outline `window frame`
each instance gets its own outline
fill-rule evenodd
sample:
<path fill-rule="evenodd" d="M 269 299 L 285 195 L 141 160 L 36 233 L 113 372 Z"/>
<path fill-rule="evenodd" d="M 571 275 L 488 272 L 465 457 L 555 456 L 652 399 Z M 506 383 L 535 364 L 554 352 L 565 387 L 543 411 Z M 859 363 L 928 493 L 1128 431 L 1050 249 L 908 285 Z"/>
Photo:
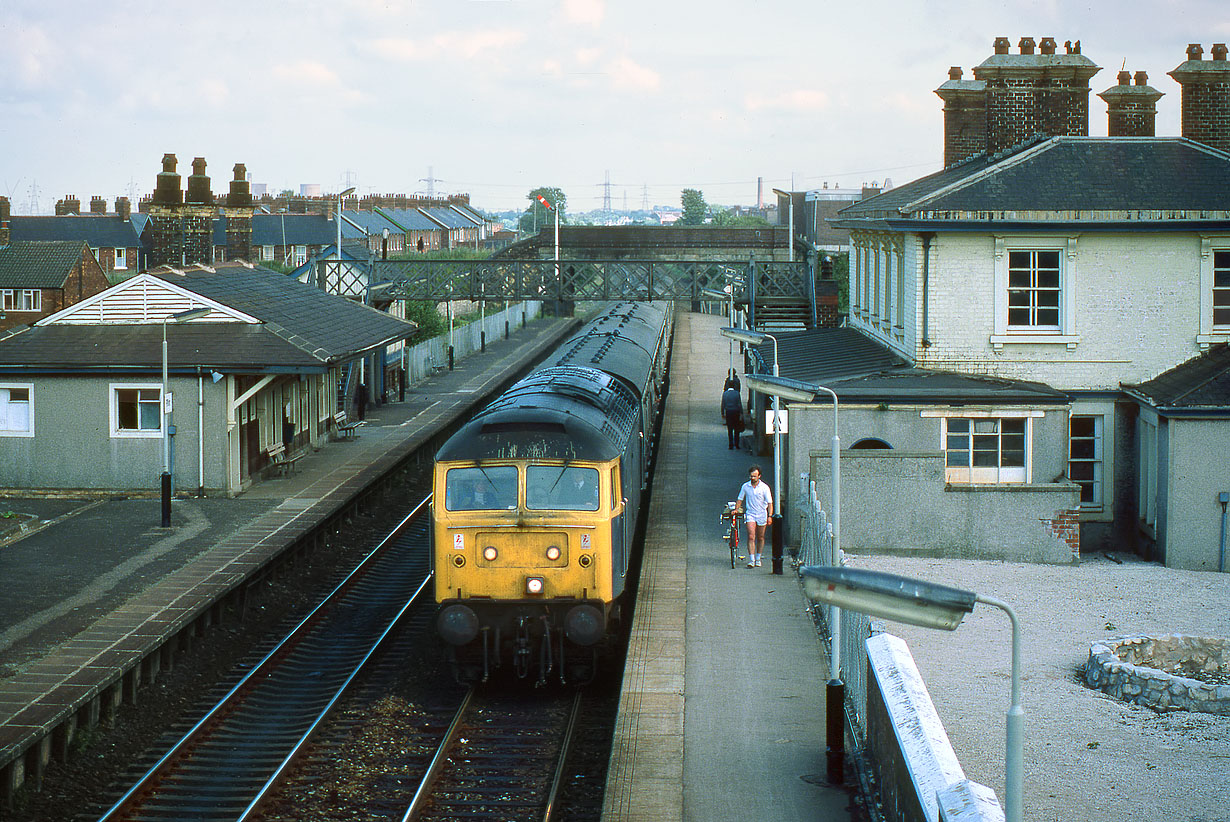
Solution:
<path fill-rule="evenodd" d="M 964 409 L 945 409 L 921 412 L 921 417 L 936 417 L 940 419 L 938 448 L 944 456 L 945 482 L 955 484 L 984 485 L 1027 485 L 1033 482 L 1032 472 L 1034 463 L 1032 444 L 1035 427 L 1032 420 L 1045 416 L 1043 411 L 1030 409 L 998 409 L 986 410 Z M 973 466 L 975 422 L 995 421 L 997 428 L 995 435 L 999 440 L 996 454 L 997 464 L 993 466 Z M 968 420 L 970 424 L 969 464 L 965 466 L 949 466 L 949 420 Z M 1003 437 L 1002 424 L 1004 420 L 1023 421 L 1023 466 L 1003 466 Z M 978 432 L 979 436 L 987 436 L 987 432 Z"/>
<path fill-rule="evenodd" d="M 995 236 L 994 241 L 994 311 L 993 332 L 990 338 L 992 346 L 998 351 L 1005 344 L 1031 343 L 1036 344 L 1064 344 L 1072 351 L 1080 341 L 1076 324 L 1077 236 L 1049 236 L 1015 237 Z M 1010 291 L 1009 258 L 1013 252 L 1030 252 L 1035 254 L 1041 251 L 1058 251 L 1059 282 L 1058 289 L 1058 325 L 1037 326 L 1010 324 Z"/>
<path fill-rule="evenodd" d="M 127 248 L 123 247 L 115 247 L 113 250 L 113 270 L 127 270 L 128 266 L 127 261 Z"/>
<path fill-rule="evenodd" d="M 1202 348 L 1207 348 L 1210 344 L 1230 342 L 1230 323 L 1216 323 L 1214 313 L 1217 308 L 1216 299 L 1221 291 L 1227 301 L 1221 306 L 1221 310 L 1230 310 L 1230 279 L 1226 280 L 1227 285 L 1217 286 L 1218 273 L 1225 272 L 1230 269 L 1223 269 L 1219 272 L 1217 265 L 1218 254 L 1230 254 L 1230 235 L 1209 235 L 1201 238 L 1201 243 L 1199 267 L 1200 273 L 1200 312 L 1199 327 L 1196 340 Z"/>
<path fill-rule="evenodd" d="M 38 313 L 42 311 L 41 301 L 42 289 L 1 289 L 0 294 L 0 310 L 16 313 Z"/>
<path fill-rule="evenodd" d="M 1067 479 L 1082 488 L 1082 498 L 1079 503 L 1079 507 L 1082 512 L 1102 512 L 1105 506 L 1106 444 L 1105 430 L 1106 418 L 1104 414 L 1089 414 L 1072 412 L 1069 416 L 1068 437 L 1068 454 Z M 1073 424 L 1077 419 L 1092 420 L 1094 424 L 1093 435 L 1077 437 L 1073 432 Z M 1072 469 L 1073 463 L 1093 466 L 1093 479 L 1075 478 Z M 1089 457 L 1078 457 L 1074 455 L 1076 442 L 1092 442 L 1093 455 Z M 1091 490 L 1091 497 L 1089 501 L 1084 500 L 1085 490 L 1087 484 Z"/>
<path fill-rule="evenodd" d="M 22 429 L 9 427 L 9 416 L 7 412 L 0 419 L 0 437 L 30 438 L 34 437 L 35 423 L 35 392 L 34 383 L 0 382 L 0 391 L 5 393 L 0 405 L 6 408 L 16 404 L 11 399 L 11 391 L 14 389 L 27 391 L 25 403 L 26 409 L 26 427 Z"/>
<path fill-rule="evenodd" d="M 160 439 L 163 435 L 164 414 L 163 409 L 164 400 L 161 383 L 112 383 L 108 386 L 109 402 L 109 426 L 111 438 L 122 439 Z M 119 392 L 126 390 L 152 390 L 157 392 L 156 406 L 158 411 L 157 417 L 158 423 L 157 428 L 139 428 L 133 429 L 120 427 Z M 140 419 L 140 407 L 142 402 L 138 393 L 138 426 Z"/>

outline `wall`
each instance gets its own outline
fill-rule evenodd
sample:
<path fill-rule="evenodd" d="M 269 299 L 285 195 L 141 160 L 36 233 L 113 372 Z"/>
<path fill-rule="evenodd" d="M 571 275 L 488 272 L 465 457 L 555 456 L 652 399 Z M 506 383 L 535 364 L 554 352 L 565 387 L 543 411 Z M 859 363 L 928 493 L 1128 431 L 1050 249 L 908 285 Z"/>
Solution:
<path fill-rule="evenodd" d="M 1079 488 L 1068 483 L 1051 481 L 1063 474 L 1066 461 L 1067 410 L 1053 410 L 1031 421 L 1032 483 L 992 485 L 946 484 L 938 418 L 921 416 L 921 408 L 904 406 L 874 407 L 844 406 L 840 409 L 841 465 L 841 548 L 850 552 L 997 559 L 1051 563 L 1072 563 L 1079 549 L 1074 512 L 1079 501 Z M 808 470 L 827 509 L 830 495 L 831 406 L 790 404 L 789 466 L 783 473 L 796 487 L 782 492 L 787 499 L 787 541 L 797 543 L 799 525 L 795 502 L 799 471 Z M 890 450 L 848 449 L 851 444 L 865 437 L 881 438 L 894 447 Z"/>
<path fill-rule="evenodd" d="M 1077 236 L 1074 258 L 1064 259 L 1065 272 L 1075 280 L 1075 334 L 1079 339 L 1070 350 L 1065 344 L 1007 343 L 998 351 L 993 348 L 995 293 L 995 241 L 991 235 L 937 235 L 932 247 L 929 304 L 929 347 L 914 350 L 919 366 L 1039 381 L 1060 389 L 1118 389 L 1120 384 L 1145 381 L 1200 353 L 1195 337 L 1199 334 L 1201 241 L 1196 234 L 1088 234 L 1059 230 L 1047 237 Z M 1004 249 L 1013 247 L 1013 235 L 1004 239 Z"/>
<path fill-rule="evenodd" d="M 162 438 L 119 438 L 110 436 L 110 386 L 115 383 L 160 384 L 160 375 L 148 373 L 108 377 L 38 377 L 24 381 L 33 382 L 34 437 L 0 437 L 0 486 L 11 488 L 73 488 L 103 490 L 156 490 L 162 470 Z M 198 488 L 197 379 L 172 378 L 169 385 L 175 401 L 174 475 L 176 489 Z M 206 435 L 206 488 L 224 488 L 225 432 L 224 384 L 214 384 L 206 373 L 204 380 Z"/>
<path fill-rule="evenodd" d="M 1230 472 L 1225 455 L 1230 454 L 1230 426 L 1226 419 L 1208 420 L 1173 418 L 1169 421 L 1169 469 L 1164 493 L 1168 496 L 1164 551 L 1166 567 L 1192 570 L 1218 570 L 1222 508 L 1216 497 L 1220 491 L 1230 492 Z M 1226 567 L 1230 567 L 1230 545 L 1227 545 Z"/>

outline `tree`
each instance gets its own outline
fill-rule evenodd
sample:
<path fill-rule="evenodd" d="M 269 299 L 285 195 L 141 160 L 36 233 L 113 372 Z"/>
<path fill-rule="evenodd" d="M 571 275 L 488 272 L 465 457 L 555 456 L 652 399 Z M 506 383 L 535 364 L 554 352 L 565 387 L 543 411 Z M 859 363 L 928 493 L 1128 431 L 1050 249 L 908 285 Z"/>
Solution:
<path fill-rule="evenodd" d="M 549 226 L 553 229 L 555 217 L 551 210 L 542 205 L 538 198 L 540 196 L 546 199 L 553 209 L 559 209 L 559 222 L 564 225 L 566 212 L 567 198 L 560 188 L 552 187 L 540 187 L 532 190 L 528 193 L 526 198 L 530 204 L 519 218 L 519 229 L 522 234 L 533 234 L 542 229 Z"/>
<path fill-rule="evenodd" d="M 681 225 L 696 226 L 704 224 L 708 209 L 702 191 L 688 188 L 682 190 L 681 195 L 682 215 L 676 224 Z"/>
<path fill-rule="evenodd" d="M 723 209 L 714 213 L 712 219 L 712 225 L 722 227 L 746 228 L 751 227 L 766 227 L 770 225 L 766 220 L 760 217 L 748 215 L 736 215 L 733 209 Z"/>

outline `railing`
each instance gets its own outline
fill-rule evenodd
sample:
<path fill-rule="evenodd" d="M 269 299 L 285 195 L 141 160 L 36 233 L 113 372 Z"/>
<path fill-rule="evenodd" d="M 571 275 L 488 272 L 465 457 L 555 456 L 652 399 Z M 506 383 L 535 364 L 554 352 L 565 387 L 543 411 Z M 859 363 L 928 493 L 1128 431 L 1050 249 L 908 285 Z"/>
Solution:
<path fill-rule="evenodd" d="M 440 335 L 407 348 L 402 352 L 390 354 L 390 361 L 404 359 L 407 375 L 407 385 L 418 383 L 442 369 L 448 367 L 448 351 L 451 336 L 455 361 L 481 350 L 483 340 L 482 333 L 486 332 L 487 342 L 503 338 L 506 320 L 510 333 L 541 315 L 542 303 L 535 301 L 524 301 L 467 324 L 455 326 L 451 333 L 447 330 Z"/>

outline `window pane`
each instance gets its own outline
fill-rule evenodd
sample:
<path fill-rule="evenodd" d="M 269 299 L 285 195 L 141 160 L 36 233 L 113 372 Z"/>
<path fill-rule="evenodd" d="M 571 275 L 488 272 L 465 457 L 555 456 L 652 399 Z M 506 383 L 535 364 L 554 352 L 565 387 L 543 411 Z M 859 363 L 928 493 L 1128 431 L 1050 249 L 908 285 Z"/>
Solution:
<path fill-rule="evenodd" d="M 1073 462 L 1069 468 L 1069 477 L 1074 481 L 1093 481 L 1095 473 L 1095 467 L 1094 463 L 1088 462 Z"/>
<path fill-rule="evenodd" d="M 1036 251 L 1037 267 L 1041 268 L 1059 269 L 1059 258 L 1060 252 L 1056 250 Z"/>
<path fill-rule="evenodd" d="M 1057 308 L 1039 308 L 1037 314 L 1037 320 L 1036 324 L 1039 326 L 1057 326 L 1059 323 L 1059 313 Z"/>
<path fill-rule="evenodd" d="M 1092 459 L 1096 457 L 1095 448 L 1095 443 L 1090 439 L 1074 439 L 1071 442 L 1071 459 Z"/>
<path fill-rule="evenodd" d="M 1015 270 L 1009 270 L 1009 274 L 1008 283 L 1010 288 L 1017 288 L 1026 289 L 1032 286 L 1032 277 L 1028 270 L 1019 271 Z"/>
<path fill-rule="evenodd" d="M 1215 268 L 1222 269 L 1230 269 L 1230 250 L 1215 250 L 1213 253 L 1213 264 Z"/>
<path fill-rule="evenodd" d="M 946 467 L 969 467 L 969 452 L 966 450 L 948 450 L 946 453 Z"/>
<path fill-rule="evenodd" d="M 516 466 L 494 466 L 490 467 L 460 468 L 449 470 L 446 475 L 445 491 L 446 509 L 451 510 L 509 510 L 517 508 L 517 491 L 518 479 Z"/>
<path fill-rule="evenodd" d="M 1010 269 L 1028 269 L 1030 266 L 1030 252 L 1026 251 L 1009 251 L 1008 260 L 1008 265 Z"/>
<path fill-rule="evenodd" d="M 1071 435 L 1074 437 L 1089 437 L 1094 435 L 1095 431 L 1094 417 L 1084 416 L 1072 416 L 1070 421 L 1071 429 Z"/>
<path fill-rule="evenodd" d="M 596 511 L 599 507 L 599 495 L 598 473 L 597 469 L 569 466 L 532 466 L 527 467 L 526 484 L 526 504 L 529 509 L 547 509 Z"/>
<path fill-rule="evenodd" d="M 160 430 L 160 410 L 157 403 L 141 402 L 139 406 L 140 422 L 139 426 L 141 430 Z"/>

